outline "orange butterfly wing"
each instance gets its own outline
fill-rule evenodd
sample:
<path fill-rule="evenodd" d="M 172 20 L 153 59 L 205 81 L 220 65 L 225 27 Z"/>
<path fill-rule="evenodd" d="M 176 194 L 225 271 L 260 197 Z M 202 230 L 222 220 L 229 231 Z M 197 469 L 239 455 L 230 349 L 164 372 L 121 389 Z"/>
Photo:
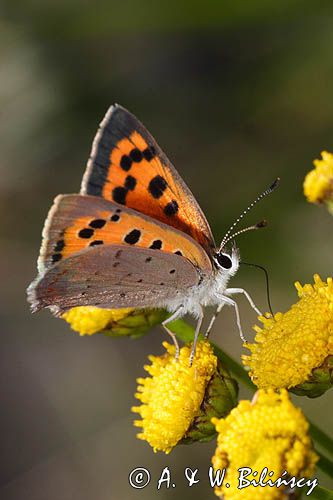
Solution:
<path fill-rule="evenodd" d="M 209 254 L 211 249 L 215 247 L 214 239 L 207 221 L 193 195 L 173 166 L 156 142 L 143 125 L 130 113 L 119 105 L 115 105 L 110 108 L 101 124 L 94 141 L 91 154 L 81 187 L 81 194 L 88 194 L 102 197 L 108 200 L 127 206 L 177 229 L 189 235 L 202 245 Z"/>

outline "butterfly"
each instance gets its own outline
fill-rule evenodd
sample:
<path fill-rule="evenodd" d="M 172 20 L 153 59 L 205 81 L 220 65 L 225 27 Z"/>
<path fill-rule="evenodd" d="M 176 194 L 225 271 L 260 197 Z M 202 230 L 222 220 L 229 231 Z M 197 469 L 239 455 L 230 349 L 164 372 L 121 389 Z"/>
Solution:
<path fill-rule="evenodd" d="M 43 239 L 38 262 L 38 276 L 28 288 L 28 299 L 34 312 L 48 307 L 57 316 L 76 306 L 93 306 L 110 309 L 125 308 L 166 308 L 171 314 L 162 324 L 177 344 L 174 336 L 167 326 L 168 323 L 188 313 L 197 319 L 192 357 L 203 319 L 205 306 L 218 306 L 207 331 L 208 334 L 218 314 L 225 304 L 234 307 L 239 329 L 243 339 L 238 308 L 232 296 L 243 292 L 253 308 L 260 314 L 248 293 L 241 288 L 227 288 L 228 281 L 237 272 L 240 261 L 238 249 L 234 246 L 227 248 L 229 241 L 242 232 L 262 227 L 263 222 L 232 234 L 232 230 L 250 208 L 275 188 L 277 181 L 253 202 L 231 226 L 218 247 L 215 242 L 209 225 L 194 196 L 152 136 L 134 115 L 118 104 L 109 108 L 96 134 L 79 194 L 60 195 L 56 197 L 47 217 L 43 231 Z"/>

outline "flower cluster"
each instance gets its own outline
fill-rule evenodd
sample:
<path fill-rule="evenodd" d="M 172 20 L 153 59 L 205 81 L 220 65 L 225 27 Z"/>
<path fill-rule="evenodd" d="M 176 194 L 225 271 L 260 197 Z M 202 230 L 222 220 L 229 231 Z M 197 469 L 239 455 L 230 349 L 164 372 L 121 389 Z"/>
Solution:
<path fill-rule="evenodd" d="M 212 419 L 218 432 L 217 447 L 211 462 L 215 470 L 227 470 L 222 486 L 215 489 L 216 495 L 227 500 L 244 500 L 261 499 L 266 500 L 287 498 L 282 488 L 272 487 L 257 487 L 250 485 L 245 489 L 238 489 L 239 469 L 245 466 L 255 471 L 261 471 L 265 468 L 273 472 L 269 479 L 274 482 L 287 470 L 289 476 L 302 477 L 307 478 L 312 476 L 318 457 L 314 452 L 308 433 L 308 424 L 302 412 L 292 404 L 285 389 L 278 393 L 269 388 L 267 391 L 259 390 L 253 401 L 240 401 L 237 408 L 233 409 L 225 419 Z M 250 473 L 246 480 L 258 479 L 257 474 Z"/>
<path fill-rule="evenodd" d="M 203 422 L 203 416 L 210 414 L 210 419 L 214 415 L 221 416 L 229 411 L 234 405 L 237 392 L 232 384 L 228 392 L 224 391 L 225 386 L 220 387 L 217 381 L 223 376 L 218 370 L 218 361 L 209 342 L 200 341 L 197 346 L 192 366 L 190 366 L 189 361 L 192 345 L 188 344 L 181 348 L 178 361 L 175 357 L 175 347 L 165 342 L 163 344 L 167 352 L 161 356 L 150 356 L 151 365 L 144 366 L 150 377 L 138 379 L 138 391 L 135 396 L 141 401 L 142 405 L 137 407 L 133 407 L 132 411 L 137 413 L 141 416 L 141 420 L 136 420 L 135 425 L 142 428 L 142 432 L 137 435 L 139 439 L 145 440 L 153 447 L 154 451 L 160 450 L 169 453 L 176 444 L 185 439 L 190 438 L 210 437 L 211 431 L 211 422 Z M 215 392 L 215 399 L 221 397 L 222 405 L 217 403 L 212 397 L 212 387 Z M 204 405 L 205 411 L 201 412 Z"/>
<path fill-rule="evenodd" d="M 332 385 L 332 370 L 328 361 L 333 354 L 333 280 L 329 277 L 325 283 L 319 276 L 314 275 L 314 285 L 308 284 L 301 286 L 300 282 L 295 284 L 300 300 L 285 313 L 278 313 L 273 317 L 260 317 L 263 327 L 255 326 L 256 335 L 254 344 L 246 344 L 252 355 L 243 356 L 243 363 L 250 368 L 250 375 L 254 383 L 260 388 L 294 388 L 308 383 L 308 395 L 318 396 Z M 317 384 L 310 384 L 313 376 L 317 377 Z"/>

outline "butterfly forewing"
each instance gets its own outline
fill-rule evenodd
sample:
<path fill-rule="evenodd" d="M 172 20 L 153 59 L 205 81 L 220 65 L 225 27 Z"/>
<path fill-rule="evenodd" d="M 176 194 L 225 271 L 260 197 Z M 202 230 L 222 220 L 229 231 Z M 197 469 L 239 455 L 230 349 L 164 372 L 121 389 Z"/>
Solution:
<path fill-rule="evenodd" d="M 209 225 L 196 200 L 171 163 L 153 138 L 136 117 L 120 106 L 116 105 L 110 108 L 101 124 L 94 141 L 90 159 L 82 182 L 81 193 L 99 196 L 111 201 L 127 206 L 176 228 L 191 236 L 205 248 L 208 253 L 215 246 Z"/>
<path fill-rule="evenodd" d="M 207 272 L 211 270 L 211 263 L 204 249 L 189 236 L 171 227 L 131 209 L 98 197 L 85 195 L 60 195 L 56 199 L 50 213 L 45 226 L 44 239 L 39 260 L 39 268 L 41 272 L 55 264 L 83 250 L 93 250 L 96 246 L 115 245 L 121 245 L 137 248 L 148 248 L 160 253 L 165 252 L 184 257 L 191 261 L 193 265 Z"/>

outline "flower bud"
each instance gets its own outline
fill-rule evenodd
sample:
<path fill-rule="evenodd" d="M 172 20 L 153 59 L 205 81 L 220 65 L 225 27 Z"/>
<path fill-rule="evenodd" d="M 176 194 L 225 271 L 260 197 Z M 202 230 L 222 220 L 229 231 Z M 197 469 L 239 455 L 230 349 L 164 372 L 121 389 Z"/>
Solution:
<path fill-rule="evenodd" d="M 104 309 L 91 306 L 79 306 L 71 309 L 61 316 L 68 322 L 73 330 L 83 335 L 91 335 L 97 333 L 103 333 L 110 336 L 120 336 L 129 335 L 133 337 L 138 337 L 144 334 L 153 326 L 162 322 L 167 316 L 166 310 L 158 309 L 135 309 L 131 308 L 121 309 Z"/>

